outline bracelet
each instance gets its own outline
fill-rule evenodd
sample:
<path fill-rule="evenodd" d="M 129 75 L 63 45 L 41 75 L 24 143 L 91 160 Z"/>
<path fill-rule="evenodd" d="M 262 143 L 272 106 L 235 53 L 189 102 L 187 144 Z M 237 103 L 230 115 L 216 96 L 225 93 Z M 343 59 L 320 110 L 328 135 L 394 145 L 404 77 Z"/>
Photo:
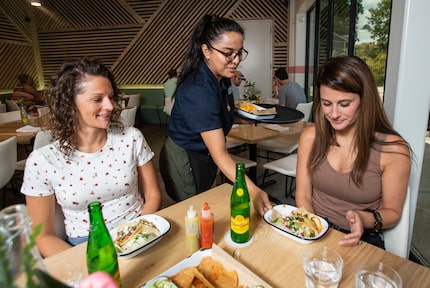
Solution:
<path fill-rule="evenodd" d="M 367 208 L 367 209 L 362 210 L 368 212 L 369 212 L 373 214 L 375 220 L 373 230 L 374 233 L 380 233 L 382 229 L 383 224 L 382 223 L 382 218 L 379 212 L 375 210 Z"/>

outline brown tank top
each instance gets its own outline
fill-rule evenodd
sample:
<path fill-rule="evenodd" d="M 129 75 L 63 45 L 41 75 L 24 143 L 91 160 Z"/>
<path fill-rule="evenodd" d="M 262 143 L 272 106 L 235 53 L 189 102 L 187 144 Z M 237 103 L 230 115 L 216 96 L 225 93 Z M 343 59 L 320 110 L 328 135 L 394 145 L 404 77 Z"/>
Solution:
<path fill-rule="evenodd" d="M 350 172 L 344 173 L 337 172 L 330 164 L 326 157 L 314 171 L 312 179 L 313 193 L 313 206 L 315 213 L 323 217 L 327 217 L 329 221 L 337 225 L 346 230 L 350 230 L 350 226 L 346 218 L 346 212 L 349 210 L 362 210 L 366 208 L 375 209 L 379 207 L 382 196 L 382 173 L 380 165 L 381 152 L 371 149 L 367 168 L 363 176 L 363 182 L 360 188 L 355 184 L 350 177 Z"/>

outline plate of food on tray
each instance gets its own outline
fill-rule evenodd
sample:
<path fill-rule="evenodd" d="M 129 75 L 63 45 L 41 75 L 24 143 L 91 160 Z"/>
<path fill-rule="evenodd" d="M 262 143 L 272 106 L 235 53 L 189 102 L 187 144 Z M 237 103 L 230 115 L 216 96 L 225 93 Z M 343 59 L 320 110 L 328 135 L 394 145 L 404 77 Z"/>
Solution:
<path fill-rule="evenodd" d="M 213 288 L 218 287 L 228 287 L 237 288 L 256 287 L 267 288 L 272 287 L 245 266 L 232 257 L 214 243 L 211 249 L 203 249 L 194 253 L 139 287 L 142 288 L 155 288 L 159 287 L 176 288 L 203 287 Z"/>
<path fill-rule="evenodd" d="M 127 259 L 135 256 L 156 244 L 170 229 L 170 223 L 161 216 L 153 214 L 147 214 L 124 223 L 119 224 L 116 228 L 112 229 L 110 233 L 116 248 L 118 257 L 126 258 Z"/>
<path fill-rule="evenodd" d="M 275 118 L 277 114 L 276 109 L 275 107 L 270 108 L 266 108 L 250 102 L 246 101 L 241 103 L 240 102 L 239 108 L 237 111 L 239 115 L 250 119 L 259 120 L 271 119 Z"/>
<path fill-rule="evenodd" d="M 303 244 L 308 244 L 315 240 L 319 239 L 325 235 L 328 230 L 329 226 L 327 221 L 321 217 L 310 212 L 303 208 L 298 208 L 294 206 L 283 204 L 275 206 L 264 214 L 264 218 L 265 222 L 271 225 L 274 230 L 287 237 Z"/>

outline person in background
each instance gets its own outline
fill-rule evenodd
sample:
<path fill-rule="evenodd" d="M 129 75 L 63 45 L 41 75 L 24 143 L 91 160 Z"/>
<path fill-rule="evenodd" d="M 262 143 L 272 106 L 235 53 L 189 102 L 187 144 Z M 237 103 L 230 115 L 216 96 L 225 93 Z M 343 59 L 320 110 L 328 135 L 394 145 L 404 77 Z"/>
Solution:
<path fill-rule="evenodd" d="M 304 131 L 300 137 L 298 153 L 296 199 L 297 205 L 328 219 L 332 227 L 347 234 L 338 244 L 345 246 L 353 246 L 359 244 L 361 239 L 382 248 L 384 247 L 381 225 L 383 229 L 395 226 L 401 217 L 403 205 L 406 196 L 411 165 L 412 152 L 408 143 L 393 129 L 383 109 L 372 72 L 363 60 L 354 56 L 343 56 L 330 59 L 320 70 L 315 80 L 314 113 L 315 126 Z"/>
<path fill-rule="evenodd" d="M 15 100 L 19 104 L 24 104 L 28 113 L 33 113 L 37 112 L 37 107 L 34 105 L 43 104 L 43 101 L 41 95 L 34 86 L 34 82 L 33 77 L 27 74 L 19 74 L 18 77 L 19 83 L 14 89 L 12 95 L 12 100 Z"/>
<path fill-rule="evenodd" d="M 275 75 L 275 87 L 274 91 L 277 91 L 277 96 L 275 92 L 276 98 L 279 98 L 279 103 L 280 105 L 292 108 L 296 108 L 298 103 L 305 103 L 307 102 L 305 94 L 303 89 L 300 85 L 293 81 L 290 81 L 287 70 L 284 68 L 278 68 L 275 72 L 274 77 Z"/>
<path fill-rule="evenodd" d="M 178 201 L 191 197 L 212 187 L 219 168 L 226 177 L 233 182 L 235 178 L 235 162 L 230 156 L 226 148 L 225 138 L 232 126 L 234 117 L 234 104 L 230 79 L 236 72 L 239 63 L 246 58 L 247 52 L 243 47 L 244 30 L 238 23 L 232 20 L 212 15 L 206 15 L 195 27 L 189 41 L 189 45 L 181 71 L 175 96 L 175 103 L 168 126 L 168 137 L 162 149 L 160 156 L 160 169 L 167 192 L 173 200 Z M 265 209 L 270 209 L 271 205 L 265 192 L 247 178 L 246 183 L 255 207 L 262 215 Z"/>
<path fill-rule="evenodd" d="M 52 132 L 54 142 L 33 151 L 27 159 L 21 192 L 26 195 L 26 200 L 33 227 L 43 223 L 43 228 L 35 243 L 43 256 L 48 257 L 87 240 L 89 229 L 89 216 L 86 208 L 90 202 L 99 201 L 103 206 L 103 214 L 108 230 L 113 229 L 119 224 L 144 214 L 153 213 L 160 208 L 161 194 L 152 160 L 154 155 L 140 130 L 133 127 L 125 127 L 120 121 L 120 96 L 112 73 L 98 59 L 83 59 L 65 63 L 53 80 L 45 96 L 50 112 L 46 128 Z M 54 227 L 56 202 L 60 205 L 65 218 L 66 241 L 56 236 Z"/>
<path fill-rule="evenodd" d="M 168 80 L 163 84 L 164 94 L 165 98 L 172 98 L 175 92 L 177 84 L 177 73 L 176 69 L 171 69 L 168 73 Z"/>
<path fill-rule="evenodd" d="M 231 80 L 232 86 L 231 84 L 234 101 L 239 101 L 241 95 L 239 87 L 240 86 L 242 81 L 246 80 L 241 72 L 242 71 L 237 70 L 236 71 L 232 77 L 231 76 Z"/>

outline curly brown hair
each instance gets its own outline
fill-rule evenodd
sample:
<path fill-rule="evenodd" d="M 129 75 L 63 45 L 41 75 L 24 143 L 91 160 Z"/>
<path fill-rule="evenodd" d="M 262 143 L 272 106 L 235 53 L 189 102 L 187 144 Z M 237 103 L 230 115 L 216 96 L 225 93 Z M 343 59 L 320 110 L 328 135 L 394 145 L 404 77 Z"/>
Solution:
<path fill-rule="evenodd" d="M 114 94 L 113 98 L 114 104 L 114 108 L 111 115 L 110 124 L 110 128 L 122 130 L 124 127 L 120 119 L 120 115 L 121 111 L 119 90 L 114 79 L 112 72 L 98 59 L 93 59 L 86 58 L 78 60 L 74 60 L 70 62 L 64 63 L 55 77 L 51 78 L 51 84 L 45 93 L 46 101 L 50 111 L 48 120 L 44 128 L 51 130 L 52 136 L 54 140 L 59 140 L 60 150 L 65 156 L 70 156 L 77 146 L 76 132 L 78 121 L 78 113 L 75 98 L 77 94 L 82 93 L 82 88 L 81 84 L 87 76 L 99 76 L 106 77 L 110 82 L 112 86 Z"/>

